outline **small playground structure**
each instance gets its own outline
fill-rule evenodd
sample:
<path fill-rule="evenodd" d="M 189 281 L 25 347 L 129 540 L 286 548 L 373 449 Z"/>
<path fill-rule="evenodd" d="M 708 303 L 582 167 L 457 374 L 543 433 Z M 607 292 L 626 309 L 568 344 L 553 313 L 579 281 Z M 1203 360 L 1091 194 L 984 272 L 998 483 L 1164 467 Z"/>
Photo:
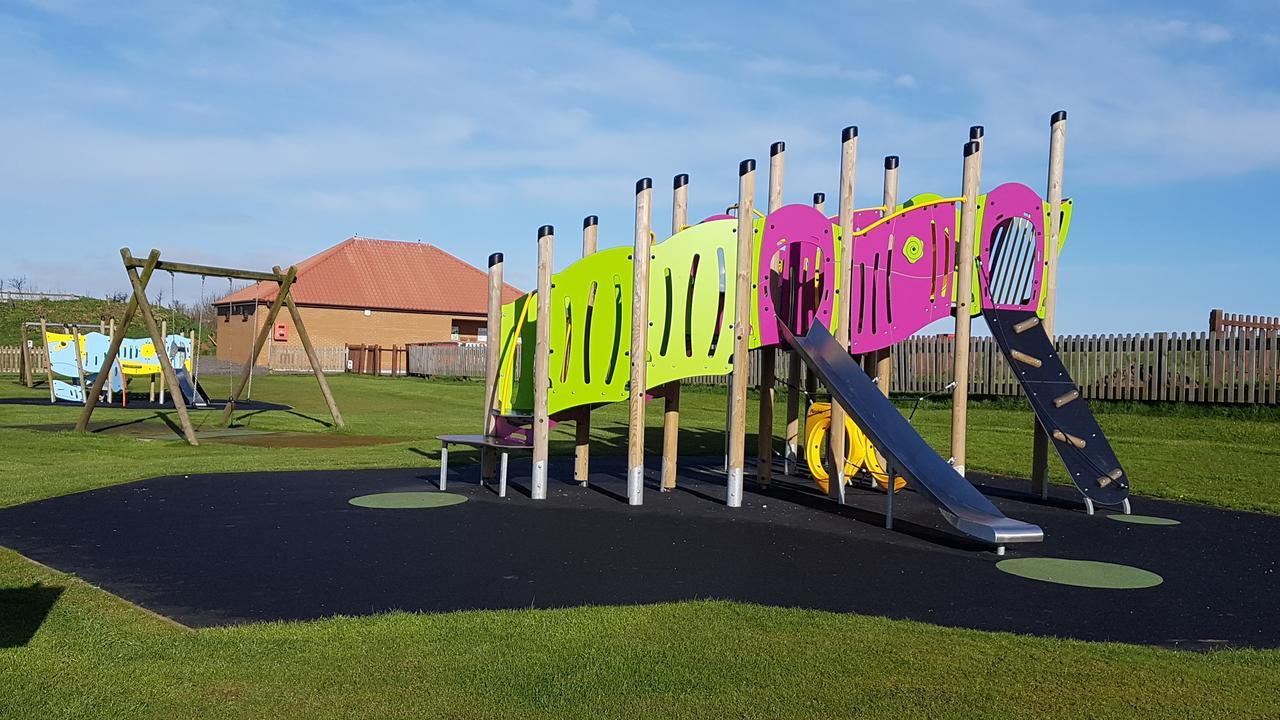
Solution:
<path fill-rule="evenodd" d="M 148 369 L 157 364 L 164 383 L 181 391 L 170 394 L 185 438 L 190 445 L 199 444 L 187 410 L 190 403 L 208 403 L 197 384 L 190 363 L 194 348 L 194 339 L 188 342 L 181 336 L 166 336 L 145 293 L 154 271 L 198 275 L 202 278 L 213 277 L 278 283 L 280 289 L 256 338 L 251 352 L 223 407 L 221 425 L 230 424 L 237 402 L 250 380 L 254 366 L 281 308 L 287 307 L 327 406 L 336 426 L 343 427 L 343 422 L 300 314 L 289 293 L 298 274 L 295 266 L 283 271 L 277 265 L 270 273 L 160 260 L 160 251 L 153 249 L 145 260 L 134 257 L 127 247 L 120 251 L 132 291 L 124 315 L 101 351 L 93 354 L 94 368 L 112 368 L 110 372 L 97 371 L 90 376 L 83 372 L 86 345 L 74 336 L 68 347 L 77 347 L 81 351 L 70 353 L 76 357 L 80 393 L 84 406 L 75 429 L 84 433 L 107 385 L 108 377 L 118 372 L 128 374 L 130 367 Z M 136 313 L 140 315 L 150 335 L 149 340 L 133 341 L 124 338 L 124 332 Z M 51 346 L 49 368 L 54 366 L 54 354 Z"/>
<path fill-rule="evenodd" d="M 587 484 L 591 410 L 606 403 L 629 402 L 627 499 L 631 505 L 643 504 L 645 402 L 661 398 L 665 406 L 660 490 L 672 490 L 677 484 L 680 380 L 697 375 L 729 374 L 726 505 L 740 506 L 746 467 L 747 361 L 750 349 L 788 348 L 793 379 L 801 366 L 832 395 L 829 408 L 809 407 L 807 426 L 817 439 L 802 437 L 801 386 L 793 384 L 786 406 L 783 470 L 790 475 L 801 463 L 801 445 L 826 443 L 826 449 L 805 450 L 813 477 L 841 504 L 854 471 L 897 490 L 899 478 L 938 506 L 944 517 L 961 532 L 995 546 L 1041 540 L 1041 528 L 1006 517 L 965 479 L 968 382 L 952 383 L 951 458 L 936 454 L 888 399 L 888 363 L 893 346 L 935 321 L 953 316 L 957 348 L 968 348 L 973 316 L 982 315 L 1018 377 L 1039 421 L 1033 444 L 1032 489 L 1047 497 L 1047 449 L 1051 441 L 1091 514 L 1095 504 L 1128 509 L 1128 478 L 1051 344 L 1058 255 L 1070 224 L 1073 204 L 1062 196 L 1066 114 L 1059 111 L 1051 119 L 1047 200 L 1025 185 L 1010 182 L 979 192 L 984 129 L 974 126 L 965 145 L 960 195 L 920 194 L 898 202 L 899 158 L 886 157 L 882 206 L 854 209 L 858 128 L 843 130 L 838 214 L 827 216 L 821 193 L 810 204 L 783 204 L 785 143 L 770 147 L 767 211 L 755 210 L 755 160 L 739 163 L 739 199 L 724 213 L 688 224 L 688 175 L 675 176 L 671 236 L 657 243 L 652 229 L 653 181 L 637 182 L 633 244 L 598 251 L 598 219 L 590 215 L 583 223 L 583 259 L 552 275 L 553 227 L 539 228 L 537 290 L 507 305 L 490 293 L 490 338 L 482 435 L 441 436 L 447 473 L 447 446 L 455 443 L 482 448 L 482 477 L 492 477 L 498 459 L 504 485 L 507 454 L 517 447 L 532 452 L 531 496 L 546 498 L 549 429 L 556 422 L 576 423 L 575 480 Z M 775 354 L 761 353 L 759 423 L 754 482 L 767 488 L 774 474 Z M 503 256 L 490 257 L 490 288 L 501 287 Z M 955 353 L 953 379 L 969 377 L 968 352 Z M 885 525 L 892 528 L 894 492 L 887 492 Z"/>
<path fill-rule="evenodd" d="M 160 333 L 164 340 L 160 352 L 150 338 L 126 338 L 122 340 L 118 356 L 109 367 L 109 382 L 104 384 L 105 397 L 100 397 L 99 402 L 127 404 L 130 378 L 146 379 L 148 383 L 148 399 L 153 402 L 158 395 L 160 404 L 164 404 L 166 392 L 181 392 L 189 405 L 204 406 L 209 402 L 198 381 L 197 339 L 195 331 L 185 334 L 169 334 L 167 320 L 162 320 Z M 28 353 L 27 330 L 38 329 L 46 352 L 45 374 L 51 402 L 61 401 L 82 404 L 86 402 L 86 390 L 103 370 L 106 353 L 115 330 L 115 320 L 103 321 L 96 326 L 73 323 L 51 323 L 43 318 L 38 322 L 22 323 L 23 351 Z M 167 355 L 179 384 L 167 388 L 158 357 L 161 351 Z M 23 366 L 30 369 L 33 361 L 27 356 Z"/>

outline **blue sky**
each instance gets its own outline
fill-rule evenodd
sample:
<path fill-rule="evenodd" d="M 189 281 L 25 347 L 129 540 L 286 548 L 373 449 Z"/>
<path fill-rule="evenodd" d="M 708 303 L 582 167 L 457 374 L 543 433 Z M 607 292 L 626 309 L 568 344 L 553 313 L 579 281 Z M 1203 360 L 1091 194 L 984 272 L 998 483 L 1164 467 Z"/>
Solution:
<path fill-rule="evenodd" d="M 0 6 L 0 205 L 8 237 L 0 276 L 25 275 L 42 289 L 98 294 L 126 287 L 117 249 L 157 247 L 174 259 L 258 268 L 295 261 L 352 235 L 432 242 L 480 266 L 493 250 L 507 253 L 510 280 L 531 284 L 536 227 L 549 222 L 559 229 L 558 267 L 575 260 L 582 216 L 600 214 L 603 246 L 630 243 L 634 181 L 652 175 L 658 189 L 655 226 L 668 225 L 670 176 L 690 172 L 692 215 L 715 213 L 736 198 L 736 163 L 747 156 L 765 160 L 770 141 L 788 142 L 786 200 L 805 203 L 815 190 L 836 195 L 840 128 L 860 125 L 859 205 L 878 205 L 883 155 L 901 155 L 901 194 L 959 192 L 962 148 L 970 124 L 986 125 L 984 187 L 1015 179 L 1044 191 L 1049 114 L 1069 111 L 1065 190 L 1077 201 L 1073 232 L 1062 260 L 1060 332 L 1203 330 L 1209 308 L 1280 315 L 1275 295 L 1280 245 L 1269 211 L 1280 177 L 1280 8 L 1275 2 L 1152 3 L 979 1 L 958 3 L 539 3 L 138 2 L 10 1 Z M 179 295 L 195 298 L 197 279 L 179 285 Z"/>

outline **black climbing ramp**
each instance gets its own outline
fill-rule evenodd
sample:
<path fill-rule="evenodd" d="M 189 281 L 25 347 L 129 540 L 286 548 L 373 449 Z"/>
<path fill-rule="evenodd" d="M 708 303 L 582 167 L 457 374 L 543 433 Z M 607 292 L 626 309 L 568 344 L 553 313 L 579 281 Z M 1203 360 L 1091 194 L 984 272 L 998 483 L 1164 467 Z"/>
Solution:
<path fill-rule="evenodd" d="M 1035 413 L 1077 488 L 1094 503 L 1111 506 L 1122 505 L 1129 495 L 1129 480 L 1104 433 L 1065 367 L 1034 311 L 983 309 L 983 314 L 996 341 L 1019 381 Z"/>

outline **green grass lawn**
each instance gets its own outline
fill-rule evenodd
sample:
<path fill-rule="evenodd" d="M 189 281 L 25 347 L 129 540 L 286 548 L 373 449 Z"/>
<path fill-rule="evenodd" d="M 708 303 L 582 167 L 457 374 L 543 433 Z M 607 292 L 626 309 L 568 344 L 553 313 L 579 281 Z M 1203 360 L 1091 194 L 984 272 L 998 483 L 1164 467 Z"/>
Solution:
<path fill-rule="evenodd" d="M 77 580 L 0 550 L 0 717 L 153 718 L 226 717 L 336 718 L 345 717 L 848 717 L 891 718 L 1156 717 L 1259 718 L 1280 716 L 1280 651 L 1221 651 L 1203 654 L 948 629 L 912 622 L 725 603 L 683 603 L 642 607 L 417 615 L 402 614 L 188 631 Z M 436 433 L 470 431 L 479 425 L 480 385 L 338 376 L 331 379 L 351 434 L 393 438 L 389 444 L 335 448 L 263 448 L 208 442 L 194 449 L 177 440 L 144 441 L 122 434 L 77 435 L 22 427 L 74 422 L 76 409 L 0 405 L 0 507 L 164 473 L 436 465 Z M 1108 406 L 1098 415 L 1141 494 L 1280 513 L 1280 482 L 1274 477 L 1280 417 L 1274 410 L 1156 409 L 1140 406 Z M 1014 402 L 976 404 L 971 412 L 969 465 L 977 470 L 1026 475 L 1032 415 Z M 245 415 L 241 426 L 262 430 L 332 432 L 312 378 L 296 376 L 255 378 L 255 397 L 291 403 L 297 410 Z M 723 391 L 688 389 L 683 399 L 682 454 L 719 453 L 723 430 Z M 171 433 L 168 414 L 100 410 L 94 420 L 123 424 L 132 436 Z M 597 453 L 625 452 L 624 407 L 602 409 L 594 426 Z M 920 409 L 914 421 L 934 447 L 946 447 L 949 411 L 936 403 Z M 0 377 L 0 397 L 34 393 Z M 553 436 L 553 454 L 568 452 L 570 435 L 558 429 Z M 657 408 L 651 412 L 652 449 L 659 447 Z M 41 623 L 28 641 L 23 631 L 32 619 Z M 208 431 L 215 417 L 201 413 Z"/>

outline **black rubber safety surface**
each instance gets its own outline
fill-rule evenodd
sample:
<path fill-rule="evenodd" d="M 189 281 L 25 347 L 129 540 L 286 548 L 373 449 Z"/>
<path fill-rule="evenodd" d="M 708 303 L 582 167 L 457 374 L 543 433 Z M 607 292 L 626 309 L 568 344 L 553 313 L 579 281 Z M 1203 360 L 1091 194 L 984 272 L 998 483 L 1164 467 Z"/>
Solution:
<path fill-rule="evenodd" d="M 1198 649 L 1227 646 L 1280 647 L 1280 517 L 1135 498 L 1135 512 L 1177 519 L 1179 526 L 1136 525 L 1083 515 L 1075 488 L 1056 488 L 1046 504 L 1020 493 L 1026 484 L 986 477 L 982 489 L 1004 513 L 1043 526 L 1046 541 L 1009 547 L 1009 557 L 1043 556 L 1122 563 L 1160 574 L 1165 582 L 1146 589 L 1108 590 L 1044 583 L 999 571 L 995 553 L 956 534 L 928 501 L 908 490 L 896 496 L 894 531 L 883 529 L 884 493 L 851 488 L 847 507 L 837 506 L 801 481 L 777 481 L 766 492 L 749 486 L 741 509 L 726 508 L 719 457 L 685 461 L 678 491 L 658 493 L 654 466 L 641 508 L 626 505 L 623 460 L 597 457 L 590 489 L 567 482 L 572 459 L 554 458 L 547 501 L 528 499 L 528 460 L 512 460 L 509 498 L 477 486 L 478 466 L 461 464 L 452 471 L 447 491 L 468 496 L 468 503 L 428 509 L 378 509 L 353 506 L 349 499 L 374 493 L 431 490 L 438 470 L 376 470 L 174 476 L 131 483 L 0 510 L 0 544 L 188 625 L 205 626 L 403 610 L 437 612 L 484 608 L 529 608 L 634 604 L 709 598 L 913 619 L 942 625 Z"/>
<path fill-rule="evenodd" d="M 118 400 L 112 404 L 100 403 L 95 410 L 174 410 L 174 404 L 168 400 L 163 404 L 143 399 L 130 398 L 127 406 L 122 406 Z M 46 397 L 0 397 L 0 405 L 22 405 L 64 407 L 82 409 L 84 404 L 60 400 L 51 404 Z M 236 404 L 237 411 L 270 410 L 293 410 L 291 405 L 253 400 L 238 400 Z M 189 411 L 214 410 L 222 410 L 227 402 L 215 398 L 210 400 L 206 406 L 187 405 Z"/>

